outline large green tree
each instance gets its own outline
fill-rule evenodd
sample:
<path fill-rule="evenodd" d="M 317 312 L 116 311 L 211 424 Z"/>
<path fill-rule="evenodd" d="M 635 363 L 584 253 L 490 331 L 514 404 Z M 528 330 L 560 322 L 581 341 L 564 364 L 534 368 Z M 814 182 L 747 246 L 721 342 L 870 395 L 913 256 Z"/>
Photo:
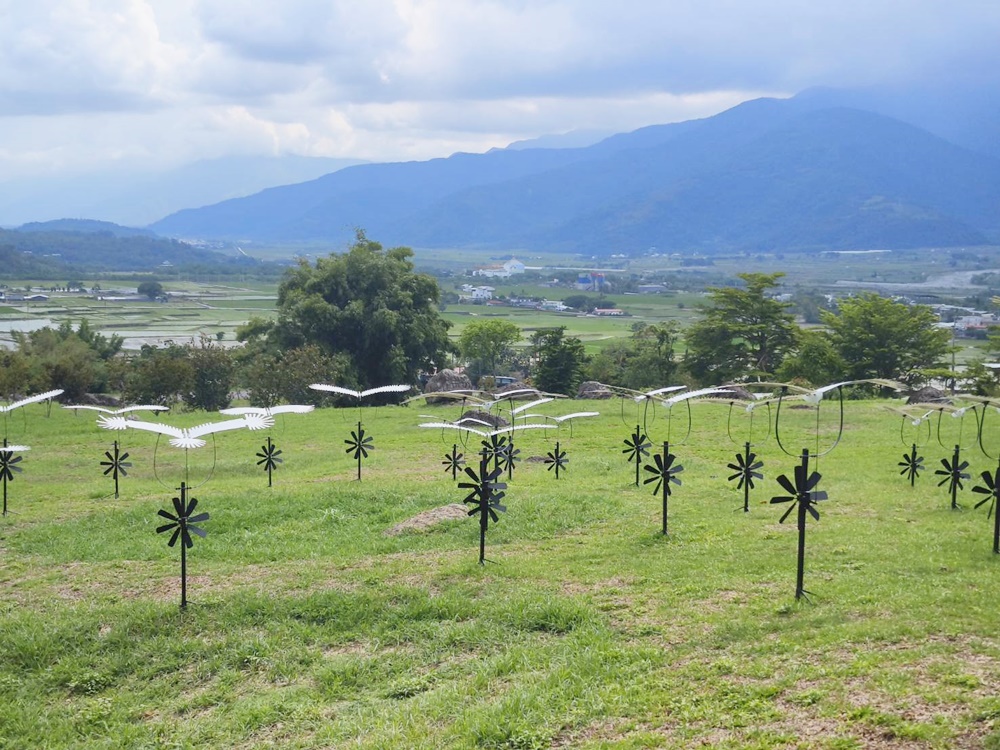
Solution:
<path fill-rule="evenodd" d="M 768 292 L 778 286 L 783 273 L 742 273 L 737 276 L 745 283 L 738 287 L 710 288 L 709 293 L 711 303 L 703 308 L 703 317 L 689 328 L 686 334 L 687 348 L 684 364 L 689 373 L 698 381 L 705 384 L 719 383 L 750 375 L 772 375 L 780 365 L 785 355 L 795 343 L 798 330 L 787 304 L 770 297 Z"/>
<path fill-rule="evenodd" d="M 928 307 L 897 302 L 874 293 L 866 293 L 856 297 L 840 300 L 838 313 L 823 312 L 823 320 L 829 330 L 833 346 L 845 364 L 845 375 L 850 379 L 871 378 L 890 378 L 912 384 L 923 379 L 919 370 L 941 366 L 950 348 L 950 332 L 938 326 L 938 319 Z"/>
<path fill-rule="evenodd" d="M 586 355 L 583 343 L 578 338 L 565 336 L 565 326 L 538 330 L 532 337 L 532 351 L 534 362 L 532 370 L 532 380 L 535 386 L 543 391 L 573 395 L 582 381 Z"/>
<path fill-rule="evenodd" d="M 614 341 L 592 357 L 587 367 L 587 377 L 607 384 L 636 389 L 646 389 L 668 385 L 675 379 L 677 372 L 677 363 L 675 359 L 675 349 L 679 336 L 678 325 L 672 321 L 649 325 L 640 323 L 634 324 L 631 338 Z"/>
<path fill-rule="evenodd" d="M 459 353 L 469 365 L 470 375 L 477 378 L 483 374 L 492 375 L 498 374 L 498 369 L 510 361 L 513 351 L 512 347 L 522 338 L 521 328 L 509 321 L 493 319 L 472 321 L 461 332 L 458 343 Z"/>
<path fill-rule="evenodd" d="M 345 354 L 350 360 L 352 380 L 360 387 L 416 382 L 419 370 L 430 370 L 444 365 L 446 356 L 452 349 L 447 334 L 450 324 L 441 317 L 438 310 L 439 288 L 434 277 L 414 272 L 410 248 L 400 247 L 385 250 L 359 230 L 354 243 L 347 252 L 318 259 L 314 267 L 304 260 L 288 273 L 280 285 L 278 295 L 278 319 L 268 331 L 268 339 L 281 351 L 315 344 L 330 355 Z"/>

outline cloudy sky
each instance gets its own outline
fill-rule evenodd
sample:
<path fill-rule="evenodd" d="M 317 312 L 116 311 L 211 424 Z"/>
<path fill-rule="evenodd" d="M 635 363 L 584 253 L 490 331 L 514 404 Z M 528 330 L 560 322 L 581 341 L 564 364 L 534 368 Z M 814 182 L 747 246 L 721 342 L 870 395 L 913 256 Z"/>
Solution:
<path fill-rule="evenodd" d="M 993 74 L 1000 68 L 1000 2 L 993 0 L 425 0 L 0 0 L 0 175 L 4 179 L 78 172 L 114 164 L 176 165 L 193 160 L 233 154 L 293 154 L 385 160 L 423 159 L 459 151 L 481 151 L 520 139 L 578 129 L 622 130 L 710 115 L 746 99 L 764 95 L 787 96 L 812 85 L 857 86 Z"/>

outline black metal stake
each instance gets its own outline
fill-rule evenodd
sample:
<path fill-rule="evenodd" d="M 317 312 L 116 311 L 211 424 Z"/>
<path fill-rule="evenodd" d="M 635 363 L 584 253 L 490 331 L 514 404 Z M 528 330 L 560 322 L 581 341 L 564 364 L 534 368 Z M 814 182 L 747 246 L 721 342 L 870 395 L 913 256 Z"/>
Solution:
<path fill-rule="evenodd" d="M 490 488 L 489 482 L 484 482 L 480 494 L 480 546 L 479 563 L 482 567 L 485 563 L 485 541 L 488 524 L 488 512 Z M 488 463 L 485 450 L 480 463 L 480 470 L 481 476 L 487 476 L 487 463 Z"/>
<path fill-rule="evenodd" d="M 797 517 L 798 531 L 797 572 L 795 599 L 799 599 L 806 594 L 804 587 L 804 571 L 806 528 L 806 519 L 808 504 L 799 500 Z M 808 476 L 809 460 L 809 450 L 804 448 L 801 460 L 801 468 L 802 476 Z"/>

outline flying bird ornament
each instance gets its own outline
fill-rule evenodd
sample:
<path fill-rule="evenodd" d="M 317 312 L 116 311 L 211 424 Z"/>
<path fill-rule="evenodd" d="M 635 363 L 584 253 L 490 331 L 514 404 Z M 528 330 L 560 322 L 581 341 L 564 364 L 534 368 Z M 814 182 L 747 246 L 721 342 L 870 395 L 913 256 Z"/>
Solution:
<path fill-rule="evenodd" d="M 207 444 L 203 437 L 215 433 L 240 429 L 260 430 L 272 427 L 274 423 L 273 417 L 257 413 L 246 415 L 240 418 L 216 422 L 210 422 L 188 428 L 181 428 L 163 424 L 130 419 L 120 416 L 101 417 L 98 421 L 100 427 L 113 430 L 135 429 L 168 436 L 170 446 L 185 449 L 201 448 Z"/>

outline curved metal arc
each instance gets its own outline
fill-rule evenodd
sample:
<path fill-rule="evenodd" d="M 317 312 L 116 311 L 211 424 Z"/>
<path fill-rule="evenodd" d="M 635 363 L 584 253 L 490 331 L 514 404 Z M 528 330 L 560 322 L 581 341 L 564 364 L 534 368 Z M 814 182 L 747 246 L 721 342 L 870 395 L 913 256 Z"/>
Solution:
<path fill-rule="evenodd" d="M 747 410 L 750 414 L 750 422 L 747 439 L 742 441 L 735 439 L 732 433 L 732 423 L 733 411 L 737 401 L 731 400 L 729 403 L 729 410 L 727 418 L 727 434 L 730 440 L 736 445 L 744 443 L 754 446 L 759 445 L 767 441 L 771 434 L 772 429 L 771 424 L 771 406 L 769 401 L 765 402 L 767 409 L 767 432 L 761 442 L 753 442 L 754 419 L 756 410 L 756 403 L 751 403 Z"/>
<path fill-rule="evenodd" d="M 835 388 L 839 398 L 839 422 L 837 436 L 829 447 L 821 451 L 819 444 L 819 420 L 822 401 L 822 396 L 815 405 L 816 411 L 816 419 L 815 438 L 816 450 L 811 456 L 815 459 L 827 455 L 838 446 L 843 436 L 844 426 L 844 405 L 843 386 L 839 385 Z M 801 451 L 790 451 L 782 441 L 780 430 L 780 420 L 782 404 L 787 394 L 787 388 L 783 387 L 778 399 L 778 404 L 775 415 L 774 424 L 774 432 L 779 448 L 787 455 L 793 457 L 801 457 Z"/>
<path fill-rule="evenodd" d="M 939 444 L 942 448 L 949 449 L 955 444 L 962 450 L 967 450 L 980 440 L 981 436 L 981 417 L 979 413 L 979 404 L 974 405 L 951 411 L 950 416 L 959 420 L 959 433 L 957 439 L 954 443 L 950 442 L 947 444 L 943 441 L 941 428 L 944 414 L 947 409 L 941 408 L 938 409 L 938 417 L 936 433 L 936 437 Z M 977 427 L 976 434 L 972 442 L 967 445 L 963 444 L 962 439 L 964 428 L 965 413 L 971 409 L 974 413 Z"/>
<path fill-rule="evenodd" d="M 200 483 L 192 486 L 189 482 L 189 473 L 188 454 L 191 449 L 183 448 L 184 454 L 184 481 L 189 490 L 193 490 L 205 485 L 214 475 L 217 465 L 217 441 L 214 433 L 212 433 L 213 457 L 212 465 L 206 478 Z M 154 445 L 153 467 L 155 480 L 163 487 L 173 491 L 173 484 L 168 484 L 161 479 L 159 473 L 157 457 L 159 452 L 162 434 L 157 433 L 157 439 Z"/>

